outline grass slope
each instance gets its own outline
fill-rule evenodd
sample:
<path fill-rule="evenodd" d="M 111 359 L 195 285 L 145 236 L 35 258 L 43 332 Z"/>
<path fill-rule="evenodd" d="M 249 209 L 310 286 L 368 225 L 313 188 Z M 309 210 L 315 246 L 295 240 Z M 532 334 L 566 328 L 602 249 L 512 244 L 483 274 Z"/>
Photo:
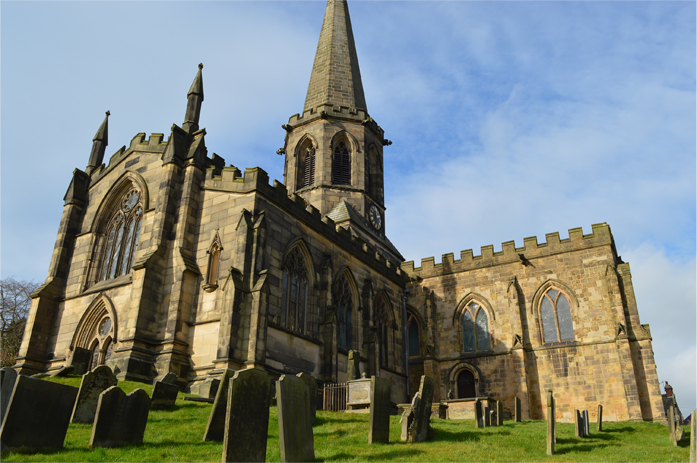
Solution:
<path fill-rule="evenodd" d="M 507 461 L 613 462 L 689 461 L 689 441 L 685 438 L 676 449 L 669 440 L 667 427 L 654 423 L 605 423 L 603 433 L 595 432 L 591 425 L 591 436 L 583 439 L 574 437 L 574 424 L 558 424 L 557 437 L 557 455 L 549 457 L 545 454 L 546 421 L 507 422 L 501 427 L 476 429 L 472 421 L 432 420 L 433 434 L 427 443 L 407 444 L 400 442 L 399 416 L 391 416 L 390 445 L 367 445 L 368 415 L 318 411 L 314 429 L 315 453 L 318 461 Z M 92 425 L 70 424 L 63 449 L 38 451 L 2 452 L 2 461 L 109 462 L 153 462 L 170 461 L 221 462 L 222 443 L 201 441 L 212 405 L 184 401 L 181 393 L 173 410 L 150 411 L 143 444 L 116 448 L 100 448 L 92 450 L 88 448 Z M 277 409 L 272 406 L 270 414 L 267 461 L 280 461 Z M 152 394 L 152 386 L 122 380 L 118 385 L 127 393 L 139 387 Z M 50 380 L 79 387 L 80 377 L 50 378 Z"/>

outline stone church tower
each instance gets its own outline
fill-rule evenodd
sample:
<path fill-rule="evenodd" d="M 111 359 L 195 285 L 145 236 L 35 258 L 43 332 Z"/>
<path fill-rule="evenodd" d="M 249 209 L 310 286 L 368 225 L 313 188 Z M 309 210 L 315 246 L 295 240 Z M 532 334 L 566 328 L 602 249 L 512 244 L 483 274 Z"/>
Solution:
<path fill-rule="evenodd" d="M 468 249 L 457 259 L 447 253 L 437 265 L 433 257 L 422 260 L 420 268 L 406 261 L 386 236 L 383 148 L 390 145 L 381 127 L 368 114 L 346 0 L 328 0 L 303 112 L 292 116 L 284 127 L 284 183 L 272 182 L 261 168 L 238 169 L 207 148 L 199 119 L 204 99 L 202 64 L 189 90 L 183 124 L 173 124 L 168 135 L 140 133 L 103 163 L 108 141 L 108 113 L 97 133 L 84 171 L 76 168 L 64 199 L 65 205 L 47 278 L 34 295 L 16 368 L 21 375 L 52 372 L 67 364 L 109 365 L 119 378 L 147 382 L 173 371 L 181 387 L 196 392 L 207 379 L 219 377 L 225 369 L 259 368 L 275 376 L 307 372 L 323 383 L 346 382 L 350 350 L 358 359 L 361 372 L 390 379 L 394 403 L 409 401 L 422 373 L 436 379 L 435 400 L 465 401 L 494 396 L 510 411 L 517 396 L 527 418 L 544 418 L 542 399 L 547 389 L 554 389 L 560 421 L 571 421 L 574 408 L 593 409 L 601 403 L 609 420 L 665 420 L 648 326 L 640 324 L 629 267 L 617 254 L 609 225 L 594 225 L 590 235 L 572 228 L 567 239 L 550 233 L 543 243 L 528 237 L 521 248 L 507 241 L 498 252 L 486 245 L 478 256 Z"/>

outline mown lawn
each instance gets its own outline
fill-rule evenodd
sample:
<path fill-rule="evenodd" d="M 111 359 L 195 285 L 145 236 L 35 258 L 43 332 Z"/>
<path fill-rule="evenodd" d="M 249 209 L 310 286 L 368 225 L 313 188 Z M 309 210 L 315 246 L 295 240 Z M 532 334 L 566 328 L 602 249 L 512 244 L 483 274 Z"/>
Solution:
<path fill-rule="evenodd" d="M 597 433 L 591 424 L 591 435 L 583 439 L 574 437 L 574 424 L 557 424 L 557 455 L 548 457 L 545 452 L 546 423 L 542 421 L 506 422 L 500 427 L 476 429 L 473 421 L 432 420 L 433 434 L 427 443 L 407 444 L 400 442 L 400 425 L 398 416 L 391 416 L 390 444 L 367 445 L 368 415 L 319 411 L 314 428 L 315 452 L 317 461 L 495 461 L 626 462 L 689 461 L 689 426 L 686 430 L 686 437 L 676 449 L 669 440 L 667 427 L 653 423 L 605 423 L 603 433 Z M 169 461 L 220 462 L 222 458 L 222 443 L 201 442 L 212 405 L 185 401 L 180 393 L 175 409 L 165 411 L 150 411 L 143 444 L 110 449 L 100 448 L 93 450 L 88 448 L 92 425 L 70 424 L 64 448 L 59 450 L 2 452 L 2 461 L 49 461 L 70 462 L 85 461 L 154 462 Z M 267 461 L 280 461 L 277 411 L 273 406 L 270 412 Z M 127 393 L 137 388 L 142 388 L 151 395 L 153 386 L 124 381 L 118 384 Z M 79 386 L 80 377 L 53 379 L 65 384 Z"/>

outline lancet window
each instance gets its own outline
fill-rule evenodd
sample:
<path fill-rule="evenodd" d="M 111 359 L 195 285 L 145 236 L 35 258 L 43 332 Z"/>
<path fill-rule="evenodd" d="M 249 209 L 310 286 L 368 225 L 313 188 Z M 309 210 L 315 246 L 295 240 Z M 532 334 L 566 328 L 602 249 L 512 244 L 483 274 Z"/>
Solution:
<path fill-rule="evenodd" d="M 349 280 L 345 272 L 339 278 L 335 284 L 334 291 L 334 299 L 336 303 L 337 311 L 339 337 L 338 342 L 338 347 L 343 350 L 350 350 L 354 348 L 353 343 L 353 296 Z"/>
<path fill-rule="evenodd" d="M 408 316 L 407 326 L 408 328 L 408 337 L 409 357 L 413 358 L 416 357 L 421 357 L 420 327 L 418 320 L 415 315 L 409 313 Z"/>
<path fill-rule="evenodd" d="M 379 351 L 380 357 L 380 362 L 382 366 L 386 367 L 395 366 L 393 365 L 392 355 L 394 350 L 392 344 L 392 338 L 391 319 L 390 314 L 391 310 L 385 297 L 380 297 L 378 300 L 375 312 L 375 323 L 377 328 L 378 340 L 380 347 Z"/>
<path fill-rule="evenodd" d="M 333 154 L 332 171 L 332 183 L 336 185 L 351 185 L 351 171 L 350 152 L 345 142 L 341 141 L 335 146 Z"/>
<path fill-rule="evenodd" d="M 315 150 L 310 141 L 308 140 L 302 147 L 299 153 L 298 166 L 297 189 L 308 187 L 314 185 L 315 171 Z"/>
<path fill-rule="evenodd" d="M 462 334 L 462 340 L 463 352 L 472 352 L 486 350 L 490 350 L 490 338 L 488 326 L 488 317 L 486 312 L 480 305 L 475 302 L 470 302 L 463 311 L 461 320 Z"/>
<path fill-rule="evenodd" d="M 285 260 L 283 265 L 282 288 L 282 307 L 280 320 L 282 325 L 291 330 L 301 334 L 305 334 L 305 329 L 308 300 L 308 284 L 307 267 L 303 256 L 298 247 L 295 247 L 288 255 Z"/>
<path fill-rule="evenodd" d="M 574 340 L 574 331 L 569 300 L 559 289 L 552 287 L 546 291 L 541 300 L 540 305 L 540 316 L 542 323 L 545 343 L 564 341 L 570 341 Z"/>
<path fill-rule="evenodd" d="M 142 221 L 143 211 L 140 191 L 131 188 L 121 199 L 115 212 L 110 216 L 106 230 L 106 244 L 102 254 L 101 266 L 98 281 L 109 280 L 130 273 L 133 263 L 134 255 L 137 249 Z"/>

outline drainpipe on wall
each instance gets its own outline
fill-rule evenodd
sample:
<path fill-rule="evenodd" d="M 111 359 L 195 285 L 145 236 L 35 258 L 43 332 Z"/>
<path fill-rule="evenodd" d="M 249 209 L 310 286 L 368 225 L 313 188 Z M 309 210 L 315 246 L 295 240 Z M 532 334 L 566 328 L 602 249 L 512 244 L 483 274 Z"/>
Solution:
<path fill-rule="evenodd" d="M 403 327 L 404 331 L 403 340 L 404 351 L 405 365 L 405 372 L 407 377 L 406 384 L 406 393 L 407 395 L 406 402 L 409 402 L 410 394 L 409 367 L 408 336 L 407 319 L 407 312 L 406 308 L 407 296 L 409 292 L 407 289 L 404 289 L 402 298 L 403 318 Z"/>

